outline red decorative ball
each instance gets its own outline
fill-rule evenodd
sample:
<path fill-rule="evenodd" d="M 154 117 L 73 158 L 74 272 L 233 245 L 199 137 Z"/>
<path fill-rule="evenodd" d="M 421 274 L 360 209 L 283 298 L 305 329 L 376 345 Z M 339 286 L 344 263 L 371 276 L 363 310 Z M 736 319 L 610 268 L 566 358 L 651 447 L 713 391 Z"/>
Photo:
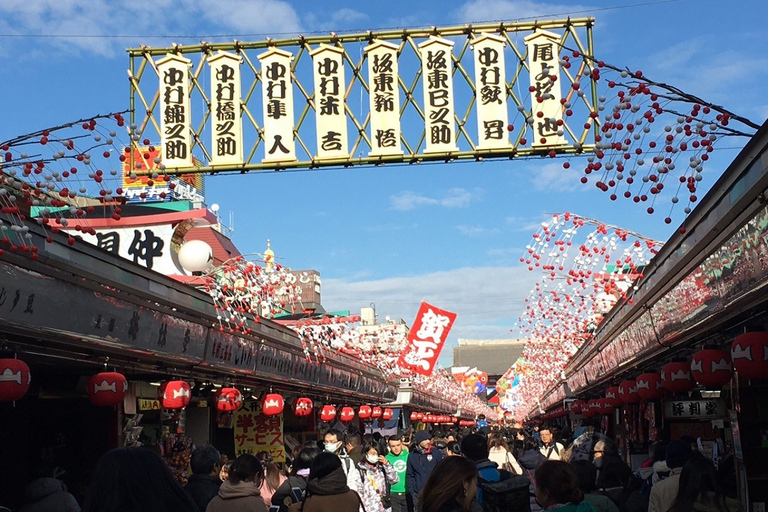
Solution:
<path fill-rule="evenodd" d="M 367 405 L 364 405 L 359 407 L 358 414 L 359 418 L 363 420 L 367 420 L 367 419 L 371 418 L 372 411 L 371 407 Z"/>
<path fill-rule="evenodd" d="M 353 408 L 351 407 L 343 407 L 340 414 L 340 418 L 342 422 L 348 422 L 353 420 L 355 416 L 355 412 Z"/>
<path fill-rule="evenodd" d="M 661 372 L 661 378 L 663 387 L 672 392 L 678 393 L 691 391 L 696 386 L 690 372 L 690 363 L 687 361 L 678 361 L 676 362 L 671 362 L 663 366 Z"/>
<path fill-rule="evenodd" d="M 418 413 L 414 411 L 410 413 L 410 421 L 418 421 Z"/>
<path fill-rule="evenodd" d="M 313 407 L 313 403 L 311 399 L 307 397 L 300 397 L 295 400 L 293 406 L 294 414 L 298 417 L 304 417 L 308 416 L 312 413 Z"/>
<path fill-rule="evenodd" d="M 284 401 L 283 397 L 279 394 L 275 393 L 271 393 L 264 396 L 262 400 L 262 413 L 267 416 L 271 416 L 278 415 L 282 413 L 284 409 Z"/>
<path fill-rule="evenodd" d="M 125 376 L 116 372 L 103 372 L 95 375 L 90 378 L 87 384 L 87 391 L 89 399 L 95 406 L 113 406 L 122 402 L 128 390 L 128 385 Z"/>
<path fill-rule="evenodd" d="M 320 419 L 325 422 L 329 422 L 334 420 L 336 416 L 336 407 L 330 404 L 326 404 L 321 408 L 320 415 Z"/>
<path fill-rule="evenodd" d="M 384 408 L 382 414 L 382 419 L 386 421 L 392 419 L 393 415 L 393 410 L 389 408 Z"/>
<path fill-rule="evenodd" d="M 161 402 L 162 407 L 168 409 L 182 409 L 188 405 L 191 399 L 191 388 L 185 381 L 179 380 L 174 380 L 162 384 L 158 391 L 158 396 Z"/>
<path fill-rule="evenodd" d="M 749 332 L 736 337 L 732 344 L 731 351 L 731 356 L 735 370 L 743 377 L 753 379 L 768 379 L 768 332 Z"/>
<path fill-rule="evenodd" d="M 371 414 L 371 418 L 376 419 L 380 418 L 382 415 L 383 411 L 381 407 L 376 406 L 372 408 Z"/>
<path fill-rule="evenodd" d="M 17 359 L 7 358 L 5 359 L 0 359 L 0 401 L 7 402 L 17 401 L 23 397 L 28 390 L 31 380 L 30 369 L 26 363 Z"/>
<path fill-rule="evenodd" d="M 238 389 L 229 387 L 220 389 L 216 394 L 216 410 L 223 412 L 233 412 L 239 409 L 243 403 L 243 395 Z"/>
<path fill-rule="evenodd" d="M 706 386 L 721 387 L 727 384 L 731 379 L 733 375 L 733 370 L 731 362 L 731 357 L 729 351 L 714 349 L 704 349 L 694 354 L 690 365 L 693 378 L 700 384 Z"/>

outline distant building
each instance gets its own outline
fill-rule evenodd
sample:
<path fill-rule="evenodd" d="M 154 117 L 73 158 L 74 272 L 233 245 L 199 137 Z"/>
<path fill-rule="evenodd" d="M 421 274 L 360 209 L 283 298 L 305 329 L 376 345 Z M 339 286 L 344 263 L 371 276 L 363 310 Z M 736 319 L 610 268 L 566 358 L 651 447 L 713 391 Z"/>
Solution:
<path fill-rule="evenodd" d="M 459 339 L 457 346 L 453 348 L 453 366 L 475 368 L 488 374 L 489 381 L 495 383 L 496 379 L 505 373 L 520 356 L 526 343 L 526 339 L 479 340 L 468 339 Z"/>

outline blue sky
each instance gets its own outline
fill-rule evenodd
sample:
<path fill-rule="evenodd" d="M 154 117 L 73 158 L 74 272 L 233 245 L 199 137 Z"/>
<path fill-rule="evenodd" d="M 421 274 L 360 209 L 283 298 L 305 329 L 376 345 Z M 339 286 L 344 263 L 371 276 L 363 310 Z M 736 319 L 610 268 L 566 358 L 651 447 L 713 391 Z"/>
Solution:
<path fill-rule="evenodd" d="M 218 203 L 225 224 L 234 216 L 234 241 L 245 254 L 264 251 L 268 237 L 281 263 L 295 269 L 315 269 L 321 272 L 326 309 L 358 311 L 374 302 L 378 315 L 402 318 L 411 324 L 421 299 L 459 314 L 450 337 L 451 346 L 458 338 L 505 339 L 524 308 L 523 300 L 539 276 L 522 267 L 519 260 L 529 239 L 547 213 L 569 211 L 606 221 L 663 241 L 683 219 L 680 207 L 671 226 L 629 201 L 612 202 L 592 185 L 578 184 L 580 174 L 564 172 L 558 159 L 527 160 L 219 176 L 206 179 L 208 204 Z M 96 114 L 128 108 L 127 47 L 190 44 L 205 41 L 257 40 L 291 35 L 455 24 L 536 17 L 596 17 L 594 36 L 597 57 L 614 65 L 642 70 L 646 76 L 675 86 L 762 124 L 768 114 L 768 100 L 764 97 L 768 60 L 762 51 L 768 4 L 760 0 L 739 2 L 736 9 L 718 0 L 684 0 L 663 2 L 601 1 L 553 3 L 505 0 L 352 2 L 172 0 L 5 0 L 0 3 L 0 139 Z M 725 140 L 705 169 L 701 190 L 709 188 L 746 140 Z M 445 366 L 451 363 L 450 345 L 440 360 Z"/>

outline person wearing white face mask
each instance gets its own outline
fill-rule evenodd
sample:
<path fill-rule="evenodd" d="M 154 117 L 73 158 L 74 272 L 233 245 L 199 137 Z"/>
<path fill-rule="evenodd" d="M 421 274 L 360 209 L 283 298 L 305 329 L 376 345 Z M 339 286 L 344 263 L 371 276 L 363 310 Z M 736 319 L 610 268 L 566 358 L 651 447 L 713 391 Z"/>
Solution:
<path fill-rule="evenodd" d="M 324 434 L 324 447 L 325 451 L 332 453 L 338 456 L 341 460 L 342 469 L 347 477 L 347 486 L 355 492 L 360 493 L 362 488 L 362 483 L 359 472 L 355 468 L 355 464 L 348 456 L 342 446 L 341 433 L 337 430 L 330 430 Z"/>
<path fill-rule="evenodd" d="M 397 472 L 384 455 L 379 452 L 379 444 L 372 439 L 364 444 L 363 451 L 364 456 L 358 466 L 362 482 L 361 500 L 364 506 L 365 512 L 391 512 L 390 486 L 400 480 Z"/>

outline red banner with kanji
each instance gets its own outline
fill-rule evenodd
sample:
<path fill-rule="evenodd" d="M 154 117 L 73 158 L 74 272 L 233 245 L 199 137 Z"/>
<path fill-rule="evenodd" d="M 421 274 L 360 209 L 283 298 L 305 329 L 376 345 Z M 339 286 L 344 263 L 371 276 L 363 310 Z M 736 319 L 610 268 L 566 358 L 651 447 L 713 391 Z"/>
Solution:
<path fill-rule="evenodd" d="M 422 302 L 414 322 L 409 332 L 408 339 L 408 344 L 400 356 L 397 364 L 401 367 L 423 375 L 431 375 L 439 357 L 445 341 L 458 314 L 437 308 L 425 302 Z"/>
<path fill-rule="evenodd" d="M 235 456 L 244 453 L 250 453 L 255 455 L 265 450 L 270 453 L 274 462 L 285 462 L 285 453 L 283 441 L 283 415 L 266 416 L 261 413 L 258 402 L 245 402 L 243 408 L 234 413 L 234 436 Z"/>

